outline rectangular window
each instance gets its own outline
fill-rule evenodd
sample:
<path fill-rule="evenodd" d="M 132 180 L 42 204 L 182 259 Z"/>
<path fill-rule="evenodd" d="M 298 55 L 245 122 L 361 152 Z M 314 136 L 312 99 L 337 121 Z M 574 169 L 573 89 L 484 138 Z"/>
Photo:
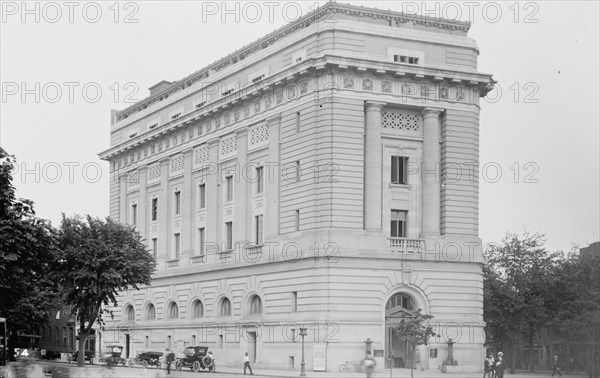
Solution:
<path fill-rule="evenodd" d="M 145 348 L 149 348 L 150 346 L 149 340 L 149 336 L 145 336 L 145 340 L 144 345 Z"/>
<path fill-rule="evenodd" d="M 222 335 L 218 335 L 217 347 L 218 349 L 222 349 L 223 347 L 223 335 L 221 334 Z"/>
<path fill-rule="evenodd" d="M 135 226 L 137 225 L 137 204 L 132 204 L 131 209 L 131 224 Z"/>
<path fill-rule="evenodd" d="M 300 225 L 300 210 L 296 210 L 295 212 L 294 227 L 295 231 L 299 231 Z"/>
<path fill-rule="evenodd" d="M 419 58 L 417 57 L 402 55 L 394 55 L 394 62 L 408 64 L 418 65 L 419 63 Z"/>
<path fill-rule="evenodd" d="M 407 171 L 408 157 L 404 156 L 391 156 L 391 184 L 401 184 L 405 185 L 408 184 L 407 175 Z"/>
<path fill-rule="evenodd" d="M 200 184 L 199 187 L 199 205 L 200 209 L 204 209 L 206 206 L 206 185 L 204 184 Z"/>
<path fill-rule="evenodd" d="M 300 132 L 300 112 L 298 112 L 296 113 L 295 124 L 296 132 Z"/>
<path fill-rule="evenodd" d="M 300 181 L 301 173 L 300 161 L 299 160 L 295 162 L 296 170 L 296 182 L 298 182 Z"/>
<path fill-rule="evenodd" d="M 256 245 L 262 245 L 263 243 L 263 215 L 258 215 L 256 216 L 255 217 L 255 241 Z"/>
<path fill-rule="evenodd" d="M 152 241 L 152 249 L 155 262 L 156 260 L 157 262 L 157 248 L 158 250 L 157 238 L 153 238 Z"/>
<path fill-rule="evenodd" d="M 152 206 L 151 217 L 152 221 L 156 221 L 158 217 L 158 198 L 153 198 L 152 201 Z"/>
<path fill-rule="evenodd" d="M 257 167 L 256 170 L 257 184 L 256 188 L 257 187 L 256 193 L 263 193 L 264 189 L 264 167 Z"/>
<path fill-rule="evenodd" d="M 174 207 L 175 215 L 180 215 L 181 209 L 181 193 L 180 191 L 176 191 L 174 194 Z"/>
<path fill-rule="evenodd" d="M 191 346 L 196 346 L 196 335 L 192 335 L 191 342 Z"/>
<path fill-rule="evenodd" d="M 296 291 L 294 291 L 293 293 L 292 291 L 291 304 L 291 312 L 297 312 L 297 300 L 298 296 Z"/>
<path fill-rule="evenodd" d="M 231 250 L 233 249 L 232 236 L 233 238 L 232 229 L 232 223 L 234 222 L 227 222 L 225 223 L 226 227 L 226 250 Z"/>
<path fill-rule="evenodd" d="M 407 211 L 399 210 L 391 210 L 391 230 L 390 237 L 397 237 L 402 238 L 407 237 Z"/>
<path fill-rule="evenodd" d="M 199 228 L 198 231 L 199 253 L 200 255 L 204 255 L 205 253 L 205 228 Z"/>
<path fill-rule="evenodd" d="M 233 176 L 226 176 L 226 201 L 232 201 L 233 199 Z"/>
<path fill-rule="evenodd" d="M 177 233 L 175 234 L 174 235 L 174 251 L 175 255 L 174 258 L 177 259 L 180 257 L 180 252 L 181 244 L 180 235 L 181 234 Z"/>

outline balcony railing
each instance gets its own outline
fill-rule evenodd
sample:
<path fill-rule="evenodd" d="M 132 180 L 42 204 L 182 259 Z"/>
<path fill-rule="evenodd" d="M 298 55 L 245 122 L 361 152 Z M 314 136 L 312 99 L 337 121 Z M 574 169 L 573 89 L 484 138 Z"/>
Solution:
<path fill-rule="evenodd" d="M 423 248 L 424 240 L 419 239 L 397 238 L 388 238 L 388 241 L 391 252 L 398 253 L 420 253 Z"/>

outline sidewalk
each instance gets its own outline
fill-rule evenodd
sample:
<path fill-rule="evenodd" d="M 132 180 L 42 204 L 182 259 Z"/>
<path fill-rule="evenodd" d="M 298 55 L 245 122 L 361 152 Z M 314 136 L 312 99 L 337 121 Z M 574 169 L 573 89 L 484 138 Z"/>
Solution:
<path fill-rule="evenodd" d="M 481 378 L 483 373 L 445 374 L 439 371 L 431 370 L 424 371 L 414 370 L 413 374 L 415 378 Z M 291 377 L 295 378 L 300 376 L 300 370 L 293 371 L 289 370 L 270 370 L 254 369 L 254 376 L 286 378 Z M 341 378 L 366 377 L 366 373 L 319 372 L 306 371 L 306 377 L 319 378 Z M 410 369 L 395 369 L 390 373 L 390 369 L 379 370 L 372 376 L 375 378 L 402 378 L 411 376 Z M 505 378 L 528 378 L 549 377 L 553 374 L 551 370 L 542 370 L 535 373 L 517 372 L 513 375 L 505 372 Z M 218 367 L 217 372 L 233 375 L 243 375 L 243 368 L 238 368 Z M 587 376 L 582 373 L 578 374 L 571 373 L 567 374 L 563 372 L 562 378 L 583 378 Z M 557 373 L 554 377 L 558 377 Z"/>

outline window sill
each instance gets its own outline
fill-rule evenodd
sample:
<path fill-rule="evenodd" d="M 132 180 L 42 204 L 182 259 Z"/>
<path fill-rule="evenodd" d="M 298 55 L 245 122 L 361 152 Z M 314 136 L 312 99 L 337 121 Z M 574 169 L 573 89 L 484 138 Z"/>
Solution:
<path fill-rule="evenodd" d="M 389 183 L 389 188 L 392 189 L 403 189 L 410 190 L 412 189 L 412 185 L 408 184 L 399 184 Z"/>
<path fill-rule="evenodd" d="M 167 267 L 171 267 L 178 266 L 179 260 L 180 259 L 171 259 L 173 260 L 168 260 L 166 261 L 167 265 Z"/>

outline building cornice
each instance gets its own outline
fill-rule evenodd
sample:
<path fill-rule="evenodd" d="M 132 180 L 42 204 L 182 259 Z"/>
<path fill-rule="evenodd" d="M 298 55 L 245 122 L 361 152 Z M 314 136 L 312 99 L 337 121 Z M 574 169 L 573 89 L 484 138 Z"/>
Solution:
<path fill-rule="evenodd" d="M 207 105 L 201 109 L 196 109 L 149 132 L 143 133 L 132 139 L 121 143 L 99 154 L 100 158 L 106 160 L 161 138 L 197 123 L 229 111 L 241 102 L 251 103 L 258 100 L 264 92 L 272 93 L 292 83 L 296 83 L 305 78 L 318 74 L 326 68 L 332 68 L 342 74 L 354 75 L 391 76 L 398 80 L 409 81 L 416 83 L 424 83 L 428 82 L 453 86 L 460 86 L 477 87 L 480 97 L 484 96 L 492 89 L 495 82 L 489 74 L 449 69 L 430 68 L 422 66 L 402 65 L 392 62 L 383 62 L 376 60 L 357 59 L 333 55 L 325 55 L 320 57 L 310 58 L 299 64 L 268 78 L 265 82 L 260 82 Z"/>
<path fill-rule="evenodd" d="M 171 86 L 156 94 L 148 97 L 116 113 L 116 121 L 126 118 L 132 114 L 145 109 L 155 102 L 160 101 L 176 92 L 186 89 L 201 80 L 207 78 L 210 74 L 243 60 L 250 55 L 260 51 L 297 30 L 303 29 L 316 22 L 336 23 L 335 14 L 358 16 L 362 18 L 381 19 L 386 20 L 392 25 L 397 25 L 410 23 L 438 29 L 453 30 L 458 30 L 466 34 L 471 26 L 469 22 L 442 19 L 435 17 L 417 15 L 352 5 L 329 2 L 323 6 L 301 17 L 297 20 L 278 29 L 193 73 L 177 81 L 173 82 Z"/>

